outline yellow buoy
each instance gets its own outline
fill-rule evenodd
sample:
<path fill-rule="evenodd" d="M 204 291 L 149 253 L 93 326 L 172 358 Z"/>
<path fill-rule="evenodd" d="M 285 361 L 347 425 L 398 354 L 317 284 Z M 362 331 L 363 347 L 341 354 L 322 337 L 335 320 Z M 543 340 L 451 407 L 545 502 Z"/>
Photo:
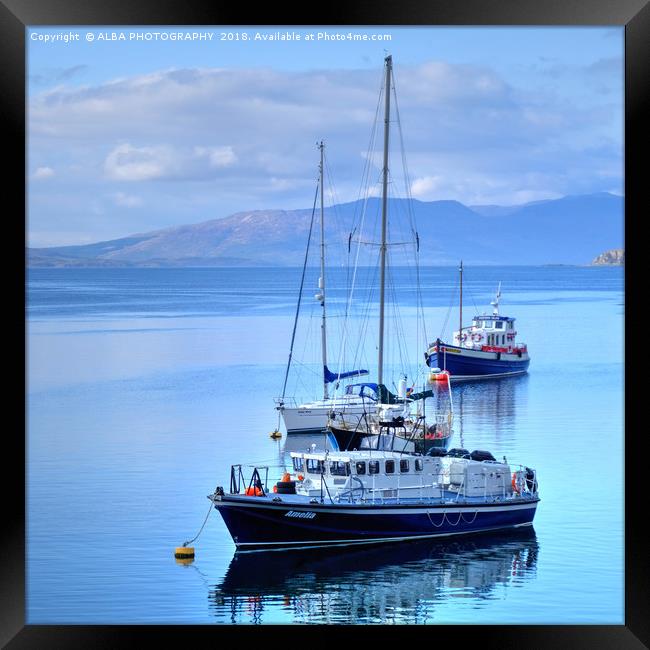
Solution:
<path fill-rule="evenodd" d="M 195 554 L 194 547 L 176 547 L 174 555 L 176 559 L 187 559 L 194 558 Z"/>
<path fill-rule="evenodd" d="M 272 439 L 278 439 L 282 437 L 282 433 L 278 430 L 276 429 L 269 434 Z"/>
<path fill-rule="evenodd" d="M 189 565 L 193 563 L 194 561 L 194 557 L 190 557 L 188 558 L 177 558 L 176 557 L 175 562 L 180 565 Z"/>

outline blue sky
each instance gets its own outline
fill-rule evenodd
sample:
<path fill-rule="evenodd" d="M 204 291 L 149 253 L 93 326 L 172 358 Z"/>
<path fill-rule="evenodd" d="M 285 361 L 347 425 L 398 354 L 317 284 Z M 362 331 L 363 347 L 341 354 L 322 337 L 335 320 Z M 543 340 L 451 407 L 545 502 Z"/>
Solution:
<path fill-rule="evenodd" d="M 28 29 L 28 240 L 31 247 L 87 243 L 188 223 L 194 223 L 253 209 L 310 207 L 317 173 L 316 141 L 324 138 L 337 199 L 343 202 L 357 197 L 380 87 L 385 51 L 393 55 L 397 93 L 413 197 L 423 200 L 455 199 L 467 204 L 512 204 L 589 192 L 623 193 L 623 27 L 568 27 L 294 27 L 84 27 Z M 318 34 L 366 36 L 367 40 L 318 40 Z M 299 40 L 256 40 L 276 33 L 301 36 Z M 201 39 L 184 40 L 195 32 Z"/>

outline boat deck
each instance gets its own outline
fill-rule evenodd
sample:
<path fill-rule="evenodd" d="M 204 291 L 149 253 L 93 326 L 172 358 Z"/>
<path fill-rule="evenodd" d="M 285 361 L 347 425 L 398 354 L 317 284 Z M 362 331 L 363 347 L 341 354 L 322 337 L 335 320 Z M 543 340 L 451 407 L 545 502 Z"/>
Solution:
<path fill-rule="evenodd" d="M 498 495 L 478 496 L 465 496 L 455 491 L 443 490 L 441 497 L 381 497 L 357 498 L 350 500 L 344 497 L 338 499 L 324 495 L 322 501 L 319 497 L 296 494 L 286 494 L 278 495 L 273 493 L 257 496 L 253 496 L 238 494 L 226 494 L 220 497 L 213 495 L 207 497 L 214 501 L 219 502 L 227 501 L 233 503 L 265 504 L 283 506 L 303 506 L 308 507 L 333 505 L 337 507 L 351 506 L 355 508 L 385 506 L 389 507 L 402 506 L 453 507 L 462 506 L 511 504 L 520 503 L 529 503 L 540 500 L 537 496 L 527 493 L 515 496 L 511 495 L 502 496 Z"/>

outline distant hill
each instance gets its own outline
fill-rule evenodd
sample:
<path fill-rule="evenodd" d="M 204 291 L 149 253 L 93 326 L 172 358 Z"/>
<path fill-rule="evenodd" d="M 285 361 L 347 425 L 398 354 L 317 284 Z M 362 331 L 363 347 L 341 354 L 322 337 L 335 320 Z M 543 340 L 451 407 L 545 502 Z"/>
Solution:
<path fill-rule="evenodd" d="M 606 193 L 598 193 L 530 203 L 519 206 L 467 206 L 455 201 L 411 202 L 420 243 L 420 260 L 423 265 L 453 264 L 462 259 L 468 264 L 582 264 L 593 258 L 595 251 L 623 248 L 624 198 Z M 247 211 L 195 224 L 178 226 L 93 244 L 47 248 L 27 249 L 28 266 L 294 266 L 302 264 L 308 235 L 311 209 Z M 339 264 L 346 258 L 348 247 L 348 229 L 360 212 L 361 202 L 353 202 L 326 208 L 326 227 L 332 232 L 331 224 L 340 224 L 338 235 L 328 234 L 328 262 Z M 391 241 L 405 241 L 411 238 L 406 199 L 391 199 L 389 203 Z M 380 199 L 373 198 L 367 202 L 366 225 L 374 221 L 380 209 Z M 404 253 L 404 247 L 391 248 L 391 261 L 398 264 Z"/>
<path fill-rule="evenodd" d="M 623 249 L 613 249 L 604 252 L 592 260 L 591 265 L 624 265 L 625 259 L 625 254 Z"/>

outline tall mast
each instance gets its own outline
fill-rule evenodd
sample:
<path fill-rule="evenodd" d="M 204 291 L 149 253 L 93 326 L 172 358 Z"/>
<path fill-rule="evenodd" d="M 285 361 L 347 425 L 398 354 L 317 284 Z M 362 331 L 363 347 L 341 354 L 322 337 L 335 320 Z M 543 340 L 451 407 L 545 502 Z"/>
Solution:
<path fill-rule="evenodd" d="M 463 293 L 462 295 L 463 287 L 463 265 L 461 260 L 459 269 L 460 275 L 460 297 L 459 320 L 459 345 L 463 344 L 462 343 L 462 315 Z"/>
<path fill-rule="evenodd" d="M 324 378 L 324 399 L 328 399 L 328 383 L 325 377 L 325 369 L 327 365 L 326 326 L 325 289 L 325 250 L 324 227 L 324 145 L 322 140 L 318 146 L 320 153 L 320 180 L 321 236 L 320 249 L 321 253 L 320 262 L 320 276 L 318 286 L 319 290 L 318 294 L 322 309 L 321 333 L 322 337 L 322 358 Z"/>
<path fill-rule="evenodd" d="M 384 335 L 384 308 L 386 253 L 387 245 L 386 239 L 387 221 L 387 198 L 389 131 L 391 78 L 392 66 L 392 56 L 385 57 L 386 70 L 385 93 L 384 139 L 383 162 L 382 205 L 382 220 L 381 235 L 380 258 L 380 296 L 379 329 L 378 374 L 378 384 L 383 383 L 383 357 Z"/>

